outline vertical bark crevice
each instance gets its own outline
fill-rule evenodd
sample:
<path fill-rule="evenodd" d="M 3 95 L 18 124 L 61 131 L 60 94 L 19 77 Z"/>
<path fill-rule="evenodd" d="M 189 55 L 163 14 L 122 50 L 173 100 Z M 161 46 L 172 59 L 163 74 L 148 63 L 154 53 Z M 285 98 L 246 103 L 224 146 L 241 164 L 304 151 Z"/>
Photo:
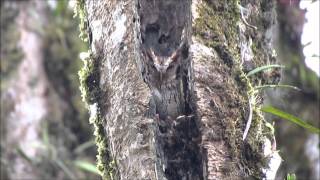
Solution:
<path fill-rule="evenodd" d="M 148 115 L 155 119 L 154 127 L 156 142 L 156 150 L 157 154 L 156 167 L 157 179 L 203 179 L 202 160 L 199 144 L 199 136 L 200 137 L 195 106 L 193 100 L 192 68 L 191 57 L 189 51 L 189 47 L 191 43 L 191 1 L 180 1 L 176 0 L 164 1 L 155 1 L 139 0 L 137 3 L 137 15 L 136 28 L 138 40 L 138 45 L 142 55 L 137 59 L 137 63 L 145 83 L 147 84 L 151 91 L 150 105 Z"/>

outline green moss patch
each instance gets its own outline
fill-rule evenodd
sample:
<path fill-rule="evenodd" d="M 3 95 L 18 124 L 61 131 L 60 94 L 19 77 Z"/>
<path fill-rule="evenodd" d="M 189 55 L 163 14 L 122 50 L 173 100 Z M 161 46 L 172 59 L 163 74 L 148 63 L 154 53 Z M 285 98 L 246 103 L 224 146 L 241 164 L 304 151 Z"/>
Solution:
<path fill-rule="evenodd" d="M 101 90 L 99 86 L 100 78 L 100 72 L 98 66 L 98 58 L 93 57 L 93 55 L 90 50 L 88 52 L 84 52 L 80 54 L 84 64 L 81 70 L 79 71 L 80 87 L 82 98 L 85 103 L 90 111 L 90 116 L 89 123 L 93 124 L 94 130 L 95 140 L 97 147 L 98 154 L 97 155 L 97 167 L 100 172 L 103 179 L 116 179 L 116 166 L 115 162 L 111 156 L 110 150 L 108 148 L 108 144 L 107 135 L 104 128 L 104 120 L 101 114 L 99 109 L 100 105 L 99 101 L 101 94 Z M 88 36 L 86 31 L 87 29 L 87 15 L 84 6 L 84 0 L 78 0 L 75 9 L 75 16 L 78 16 L 80 20 L 79 28 L 80 30 L 80 38 L 86 42 Z"/>
<path fill-rule="evenodd" d="M 217 119 L 221 119 L 223 125 L 226 126 L 222 132 L 223 136 L 229 144 L 233 157 L 238 157 L 233 161 L 240 162 L 244 165 L 243 170 L 249 175 L 260 179 L 262 175 L 261 169 L 265 164 L 262 158 L 262 149 L 263 138 L 272 134 L 271 129 L 266 127 L 264 119 L 259 108 L 261 103 L 259 100 L 260 92 L 255 91 L 251 80 L 247 78 L 243 69 L 240 59 L 239 30 L 238 23 L 240 20 L 240 11 L 238 6 L 237 0 L 232 1 L 206 1 L 198 6 L 199 17 L 194 22 L 193 33 L 197 40 L 216 51 L 220 58 L 212 59 L 213 67 L 209 72 L 218 73 L 223 77 L 232 77 L 222 83 L 218 81 L 209 82 L 210 89 L 214 89 L 213 99 L 222 99 L 221 103 L 222 109 L 212 108 Z M 266 63 L 266 59 L 260 59 L 267 56 L 268 52 L 263 49 L 265 45 L 257 43 L 263 39 L 260 35 L 256 40 L 253 37 L 254 64 L 262 63 Z M 248 119 L 249 109 L 249 98 L 252 98 L 253 116 L 252 122 L 246 142 L 242 141 L 243 129 Z M 236 119 L 231 119 L 236 115 L 242 115 Z M 251 164 L 248 162 L 256 162 L 259 164 Z M 252 29 L 247 32 L 252 34 Z M 260 80 L 255 82 L 262 82 Z"/>

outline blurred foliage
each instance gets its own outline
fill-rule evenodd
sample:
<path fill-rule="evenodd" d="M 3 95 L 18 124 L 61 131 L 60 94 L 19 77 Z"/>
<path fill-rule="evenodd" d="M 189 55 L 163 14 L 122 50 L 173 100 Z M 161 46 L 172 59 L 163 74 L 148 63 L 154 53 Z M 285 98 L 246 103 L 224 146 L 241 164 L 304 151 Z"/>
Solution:
<path fill-rule="evenodd" d="M 280 109 L 270 106 L 265 106 L 260 109 L 264 112 L 272 114 L 281 118 L 288 121 L 300 126 L 310 131 L 310 132 L 320 134 L 320 129 L 311 125 L 307 123 L 303 120 L 293 115 L 280 110 Z"/>
<path fill-rule="evenodd" d="M 3 3 L 5 2 L 1 1 L 1 14 L 0 18 L 1 26 L 1 39 L 0 41 L 1 45 L 1 49 L 0 68 L 1 86 L 0 90 L 2 91 L 5 87 L 6 81 L 15 71 L 17 66 L 20 62 L 23 56 L 22 52 L 21 51 L 18 46 L 18 43 L 20 38 L 19 33 L 17 29 L 16 24 L 12 22 L 18 14 L 18 7 L 13 4 L 7 3 Z"/>
<path fill-rule="evenodd" d="M 79 58 L 79 52 L 86 51 L 88 48 L 86 44 L 78 37 L 78 20 L 73 18 L 73 13 L 72 9 L 68 8 L 68 0 L 57 1 L 56 7 L 51 13 L 48 20 L 50 23 L 45 29 L 45 63 L 46 72 L 50 81 L 61 98 L 71 103 L 67 105 L 71 108 L 70 114 L 67 114 L 64 121 L 66 123 L 63 125 L 69 127 L 76 136 L 78 140 L 76 146 L 72 146 L 72 152 L 70 152 L 75 160 L 69 161 L 58 157 L 51 159 L 51 163 L 58 167 L 71 179 L 77 179 L 84 176 L 87 178 L 96 179 L 98 178 L 93 159 L 96 153 L 95 147 L 91 139 L 93 134 L 90 128 L 88 121 L 89 117 L 87 112 L 81 99 L 79 88 L 80 85 L 77 73 L 82 65 L 82 62 Z M 54 134 L 60 138 L 63 138 L 61 133 L 51 128 L 49 134 Z M 80 170 L 84 172 L 79 174 L 78 174 Z M 90 176 L 85 172 L 91 173 Z"/>
<path fill-rule="evenodd" d="M 48 79 L 58 96 L 66 103 L 68 109 L 62 120 L 47 119 L 41 124 L 42 144 L 40 148 L 43 152 L 42 154 L 33 159 L 27 156 L 21 148 L 17 147 L 14 152 L 27 161 L 30 166 L 38 170 L 40 179 L 49 179 L 60 176 L 62 172 L 65 178 L 70 179 L 100 179 L 96 173 L 94 165 L 96 149 L 92 140 L 93 133 L 88 122 L 89 117 L 82 101 L 79 89 L 79 80 L 77 72 L 83 64 L 79 57 L 79 52 L 86 51 L 88 47 L 79 37 L 78 25 L 79 25 L 78 19 L 73 18 L 73 9 L 69 7 L 69 0 L 60 0 L 53 3 L 56 5 L 50 7 L 46 13 L 48 13 L 47 26 L 42 29 L 40 34 L 43 39 L 44 60 L 45 72 Z M 20 50 L 18 44 L 20 38 L 19 31 L 15 18 L 19 15 L 19 1 L 7 2 L 1 1 L 1 60 L 0 58 L 1 93 L 8 88 L 8 82 L 15 80 L 15 73 L 19 64 L 23 58 L 23 54 Z M 10 160 L 1 156 L 1 166 L 4 165 L 9 168 Z M 1 109 L 9 113 L 14 107 L 10 105 L 1 106 Z M 1 124 L 1 135 L 5 135 L 5 125 Z M 1 144 L 1 153 L 7 147 Z M 3 115 L 8 113 L 1 113 L 1 119 L 7 118 Z M 65 144 L 65 142 L 70 142 L 66 139 L 74 139 L 71 143 Z M 1 174 L 6 173 L 1 168 Z M 7 102 L 1 100 L 1 103 Z"/>
<path fill-rule="evenodd" d="M 0 37 L 0 44 L 1 48 L 0 53 L 0 92 L 2 93 L 7 86 L 8 81 L 6 80 L 10 77 L 15 74 L 16 67 L 21 61 L 23 55 L 18 46 L 18 42 L 20 38 L 19 34 L 17 30 L 16 25 L 13 21 L 18 15 L 18 7 L 13 4 L 4 3 L 4 1 L 0 1 L 0 22 L 1 26 L 0 28 L 1 32 Z M 3 98 L 1 93 L 0 126 L 0 138 L 4 138 L 7 132 L 3 119 L 7 118 L 6 117 L 6 112 L 15 107 L 14 106 L 13 102 L 7 99 Z M 3 154 L 6 150 L 5 144 L 1 139 L 0 143 L 0 155 L 1 159 L 0 170 L 0 179 L 7 179 L 8 177 L 7 169 L 9 162 L 5 159 Z"/>
<path fill-rule="evenodd" d="M 98 175 L 100 175 L 100 173 L 95 164 L 90 163 L 86 161 L 80 160 L 74 162 L 77 167 L 79 167 L 79 168 L 84 170 L 87 171 L 94 173 Z"/>
<path fill-rule="evenodd" d="M 294 174 L 287 174 L 286 180 L 296 180 L 296 175 Z"/>
<path fill-rule="evenodd" d="M 282 78 L 281 82 L 284 84 L 289 84 L 299 88 L 302 91 L 292 91 L 289 89 L 282 89 L 271 94 L 272 102 L 273 106 L 280 108 L 286 112 L 279 117 L 283 118 L 291 118 L 293 121 L 298 119 L 290 114 L 298 116 L 307 123 L 319 128 L 319 109 L 320 89 L 319 78 L 316 73 L 307 67 L 305 61 L 305 56 L 303 52 L 303 46 L 301 43 L 301 35 L 305 21 L 305 10 L 300 9 L 299 1 L 277 1 L 277 29 L 278 33 L 277 40 L 277 52 L 278 58 L 286 67 L 282 73 Z M 309 132 L 302 130 L 300 126 L 295 126 L 283 121 L 276 121 L 277 146 L 284 161 L 277 173 L 279 177 L 285 178 L 288 172 L 294 172 L 298 179 L 318 179 L 319 175 L 315 176 L 317 162 L 312 159 L 315 157 L 319 157 L 319 153 L 311 153 L 307 151 L 311 149 L 307 144 L 311 136 Z M 312 148 L 319 152 L 318 142 L 313 143 Z M 276 116 L 271 118 L 275 120 Z M 301 126 L 303 122 L 299 122 Z"/>
<path fill-rule="evenodd" d="M 79 22 L 75 19 L 73 19 L 73 11 L 68 8 L 68 1 L 62 0 L 57 2 L 57 6 L 51 13 L 48 20 L 50 23 L 45 29 L 45 48 L 45 66 L 48 77 L 51 82 L 61 98 L 70 102 L 69 107 L 71 107 L 73 112 L 66 118 L 69 125 L 76 131 L 80 129 L 88 129 L 88 116 L 87 111 L 84 107 L 79 90 L 80 83 L 77 74 L 78 71 L 82 65 L 82 62 L 79 58 L 79 52 L 86 50 L 87 46 L 81 40 L 78 36 L 79 32 L 77 30 Z M 82 132 L 76 135 L 82 140 L 86 140 L 92 133 L 85 134 Z M 74 123 L 73 121 L 76 121 L 80 123 Z"/>

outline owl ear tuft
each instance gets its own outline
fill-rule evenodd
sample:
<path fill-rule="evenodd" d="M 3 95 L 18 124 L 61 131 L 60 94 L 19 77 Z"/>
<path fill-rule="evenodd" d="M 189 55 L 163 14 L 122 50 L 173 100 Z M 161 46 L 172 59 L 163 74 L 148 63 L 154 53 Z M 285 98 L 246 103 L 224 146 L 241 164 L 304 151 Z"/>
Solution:
<path fill-rule="evenodd" d="M 174 61 L 176 60 L 182 55 L 183 58 L 187 58 L 189 53 L 189 48 L 186 42 L 181 42 L 181 43 L 174 53 L 172 54 L 170 58 Z"/>
<path fill-rule="evenodd" d="M 152 49 L 149 49 L 145 50 L 146 55 L 152 60 L 154 60 L 156 57 L 153 50 Z"/>

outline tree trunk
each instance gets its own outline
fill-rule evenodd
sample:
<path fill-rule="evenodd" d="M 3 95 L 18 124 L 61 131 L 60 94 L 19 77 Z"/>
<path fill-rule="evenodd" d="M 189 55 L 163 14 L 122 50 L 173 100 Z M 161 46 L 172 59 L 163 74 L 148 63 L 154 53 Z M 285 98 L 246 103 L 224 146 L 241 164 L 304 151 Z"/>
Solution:
<path fill-rule="evenodd" d="M 244 178 L 273 179 L 281 159 L 272 146 L 275 142 L 271 129 L 267 127 L 259 108 L 261 102 L 258 98 L 261 94 L 252 87 L 260 81 L 266 82 L 276 79 L 272 77 L 256 77 L 248 80 L 245 73 L 259 66 L 276 61 L 272 53 L 270 30 L 275 21 L 274 3 L 258 1 L 250 3 L 241 2 L 242 6 L 235 1 L 181 1 L 177 0 L 155 1 L 139 0 L 122 2 L 108 1 L 80 0 L 76 12 L 82 21 L 80 27 L 82 31 L 81 36 L 89 41 L 90 49 L 88 53 L 82 54 L 85 66 L 80 73 L 82 95 L 91 113 L 91 121 L 95 127 L 96 140 L 98 147 L 98 167 L 105 179 L 240 179 Z M 248 135 L 243 135 L 247 120 L 252 122 Z"/>

